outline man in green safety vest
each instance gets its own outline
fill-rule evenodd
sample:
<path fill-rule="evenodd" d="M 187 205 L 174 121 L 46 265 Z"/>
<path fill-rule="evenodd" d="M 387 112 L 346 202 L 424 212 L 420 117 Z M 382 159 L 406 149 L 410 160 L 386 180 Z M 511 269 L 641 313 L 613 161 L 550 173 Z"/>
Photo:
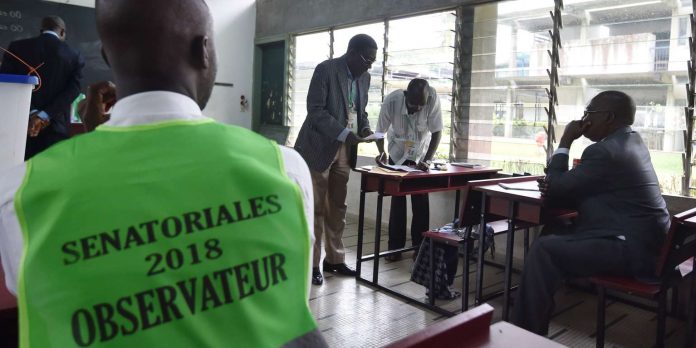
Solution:
<path fill-rule="evenodd" d="M 97 28 L 117 85 L 117 102 L 108 121 L 93 132 L 65 141 L 32 158 L 25 164 L 0 175 L 0 252 L 9 287 L 18 297 L 20 320 L 20 347 L 326 347 L 308 307 L 308 297 L 312 249 L 312 194 L 310 172 L 298 154 L 245 129 L 219 124 L 201 114 L 211 94 L 217 68 L 209 9 L 203 0 L 96 1 Z M 185 18 L 186 25 L 174 25 Z"/>

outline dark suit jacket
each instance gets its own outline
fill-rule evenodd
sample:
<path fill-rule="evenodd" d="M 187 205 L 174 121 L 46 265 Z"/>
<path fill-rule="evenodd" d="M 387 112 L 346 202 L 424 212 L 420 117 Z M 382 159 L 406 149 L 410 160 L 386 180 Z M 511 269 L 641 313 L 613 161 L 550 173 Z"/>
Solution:
<path fill-rule="evenodd" d="M 43 34 L 38 37 L 11 42 L 8 50 L 16 55 L 33 67 L 44 64 L 37 70 L 41 77 L 41 88 L 32 94 L 31 105 L 32 110 L 44 111 L 50 116 L 50 126 L 41 133 L 53 133 L 67 138 L 69 134 L 70 120 L 70 108 L 71 104 L 80 92 L 81 71 L 85 63 L 79 54 L 58 38 L 50 34 Z M 0 73 L 26 75 L 30 71 L 27 67 L 6 53 L 0 68 Z"/>
<path fill-rule="evenodd" d="M 345 56 L 325 61 L 316 66 L 310 85 L 307 98 L 308 115 L 302 126 L 295 144 L 295 149 L 304 159 L 312 170 L 322 172 L 328 169 L 342 143 L 336 139 L 346 127 L 348 114 L 348 96 L 349 90 L 348 69 Z M 362 130 L 370 127 L 365 108 L 367 104 L 370 79 L 369 73 L 365 73 L 357 78 L 358 110 L 358 129 Z M 354 169 L 357 156 L 357 146 L 352 146 L 350 155 L 351 165 Z"/>
<path fill-rule="evenodd" d="M 558 153 L 552 157 L 547 173 L 549 202 L 565 200 L 573 202 L 579 214 L 576 222 L 575 233 L 591 237 L 607 237 L 623 235 L 629 245 L 636 267 L 654 266 L 653 260 L 669 226 L 669 216 L 648 151 L 639 134 L 626 127 L 616 131 L 603 140 L 587 147 L 582 155 L 580 164 L 574 169 L 568 170 L 568 155 Z"/>

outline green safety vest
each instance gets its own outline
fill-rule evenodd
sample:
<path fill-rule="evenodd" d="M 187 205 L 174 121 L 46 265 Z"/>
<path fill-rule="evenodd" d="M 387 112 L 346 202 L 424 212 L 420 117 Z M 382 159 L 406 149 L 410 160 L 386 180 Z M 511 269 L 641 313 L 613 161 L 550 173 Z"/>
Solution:
<path fill-rule="evenodd" d="M 277 347 L 316 329 L 307 302 L 310 241 L 300 190 L 286 175 L 278 146 L 249 130 L 206 121 L 172 121 L 149 125 L 121 128 L 101 126 L 95 131 L 56 145 L 28 162 L 25 180 L 15 196 L 15 206 L 24 237 L 24 250 L 20 270 L 18 290 L 21 347 Z"/>

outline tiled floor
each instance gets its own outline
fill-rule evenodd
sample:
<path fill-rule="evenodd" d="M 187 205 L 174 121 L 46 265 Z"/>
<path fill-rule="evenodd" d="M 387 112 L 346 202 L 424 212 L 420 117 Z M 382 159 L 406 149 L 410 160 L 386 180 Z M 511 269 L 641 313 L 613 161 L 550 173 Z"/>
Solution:
<path fill-rule="evenodd" d="M 359 283 L 352 278 L 335 276 L 326 272 L 324 285 L 311 287 L 310 306 L 320 328 L 331 347 L 380 347 L 420 330 L 442 319 L 441 315 L 420 308 Z M 594 347 L 595 331 L 596 299 L 594 294 L 572 287 L 566 287 L 557 292 L 555 314 L 551 324 L 549 337 L 562 344 L 572 347 Z M 623 303 L 610 301 L 606 311 L 607 334 L 606 347 L 649 347 L 654 346 L 655 314 Z M 425 288 L 410 281 L 411 254 L 407 253 L 401 261 L 394 262 L 380 261 L 380 284 L 425 301 Z M 354 267 L 356 256 L 357 234 L 357 219 L 349 216 L 344 238 L 347 253 L 346 262 Z M 666 347 L 682 347 L 685 324 L 681 321 L 668 318 Z M 503 286 L 503 271 L 497 268 L 486 266 L 484 286 L 484 292 L 501 290 Z M 365 253 L 370 255 L 374 248 L 374 224 L 366 224 Z M 502 262 L 505 250 L 504 236 L 497 236 L 495 261 Z M 489 302 L 495 309 L 493 321 L 499 321 L 502 308 L 502 298 L 499 297 Z M 437 301 L 448 310 L 456 310 L 461 304 L 460 299 L 449 302 Z M 372 262 L 364 264 L 363 277 L 371 276 Z M 473 300 L 474 273 L 470 273 L 471 285 L 470 304 Z M 383 233 L 381 246 L 386 246 L 386 237 Z M 460 278 L 455 281 L 455 287 L 461 286 Z M 521 250 L 515 250 L 515 255 L 522 255 Z M 516 267 L 521 266 L 521 261 L 516 259 Z M 517 281 L 513 274 L 513 284 Z M 461 277 L 460 269 L 457 277 Z"/>

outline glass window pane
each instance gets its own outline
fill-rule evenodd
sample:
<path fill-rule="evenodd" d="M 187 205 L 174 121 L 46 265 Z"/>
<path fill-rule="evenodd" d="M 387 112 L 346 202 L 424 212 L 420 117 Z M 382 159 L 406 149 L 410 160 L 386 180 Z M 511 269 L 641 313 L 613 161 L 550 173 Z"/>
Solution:
<path fill-rule="evenodd" d="M 449 159 L 450 145 L 452 89 L 456 14 L 452 11 L 430 14 L 389 21 L 389 38 L 385 94 L 386 95 L 398 89 L 405 89 L 411 79 L 416 78 L 426 79 L 437 92 L 440 102 L 444 127 L 440 143 L 435 158 Z"/>
<path fill-rule="evenodd" d="M 307 107 L 306 102 L 308 89 L 315 67 L 323 61 L 329 59 L 330 51 L 330 36 L 328 31 L 305 35 L 298 35 L 295 39 L 295 57 L 293 73 L 291 81 L 291 103 L 290 132 L 288 138 L 288 145 L 293 146 L 297 137 L 297 135 L 307 115 Z"/>
<path fill-rule="evenodd" d="M 637 106 L 636 117 L 632 128 L 639 132 L 651 152 L 651 157 L 664 193 L 678 194 L 681 190 L 683 140 L 684 120 L 684 107 L 686 103 L 685 84 L 687 80 L 688 38 L 690 31 L 688 17 L 691 5 L 674 7 L 674 3 L 651 1 L 631 2 L 610 6 L 605 1 L 594 0 L 575 5 L 572 11 L 564 11 L 563 16 L 564 27 L 562 31 L 563 47 L 561 51 L 559 77 L 562 86 L 558 88 L 559 100 L 557 135 L 561 135 L 567 122 L 580 117 L 587 102 L 596 94 L 605 90 L 620 90 L 632 96 Z M 580 158 L 585 147 L 592 143 L 584 138 L 571 148 L 571 158 Z"/>
<path fill-rule="evenodd" d="M 544 108 L 548 106 L 548 98 L 545 90 L 549 85 L 549 78 L 546 70 L 552 66 L 547 52 L 552 47 L 548 31 L 552 29 L 552 21 L 548 13 L 554 8 L 553 0 L 541 0 L 533 2 L 510 1 L 476 7 L 473 20 L 463 26 L 473 26 L 473 51 L 472 55 L 471 100 L 468 110 L 469 119 L 468 160 L 487 163 L 506 172 L 519 172 L 542 173 L 546 160 L 545 146 L 546 134 L 543 127 L 548 119 Z"/>

